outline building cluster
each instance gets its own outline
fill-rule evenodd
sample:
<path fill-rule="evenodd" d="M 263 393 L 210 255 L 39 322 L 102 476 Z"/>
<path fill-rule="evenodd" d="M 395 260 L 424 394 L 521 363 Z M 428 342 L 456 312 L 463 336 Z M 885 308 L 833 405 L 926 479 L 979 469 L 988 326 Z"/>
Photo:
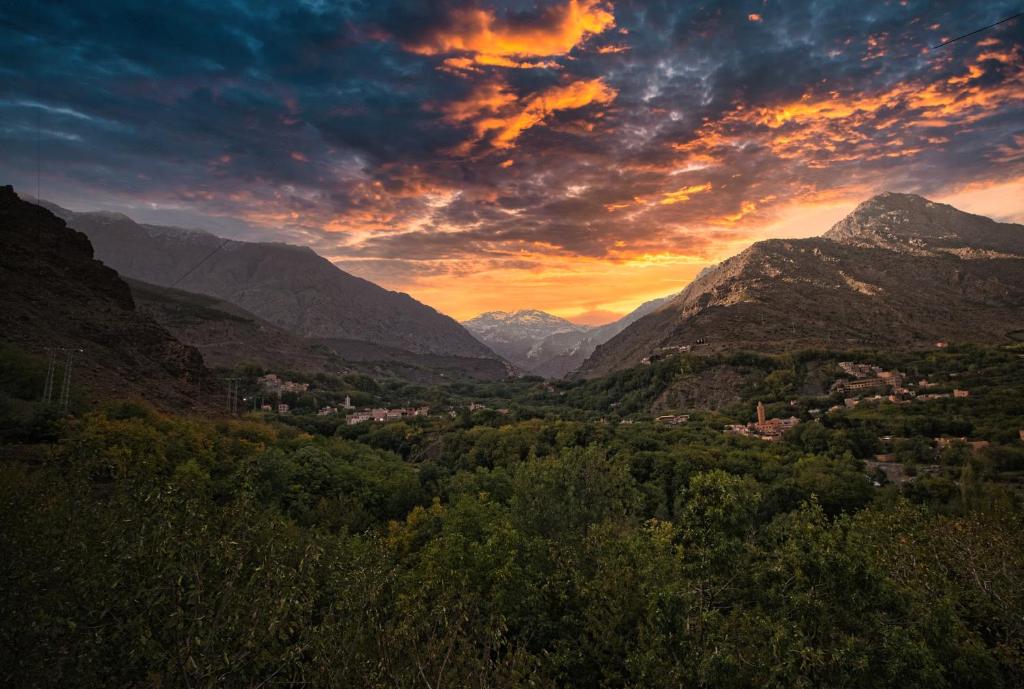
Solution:
<path fill-rule="evenodd" d="M 428 416 L 430 411 L 429 407 L 424 406 L 416 408 L 377 408 L 361 410 L 350 413 L 346 419 L 348 425 L 354 425 L 365 422 L 376 422 L 380 423 L 401 420 L 416 417 Z"/>
<path fill-rule="evenodd" d="M 295 393 L 307 392 L 309 389 L 309 383 L 300 383 L 281 379 L 278 375 L 272 373 L 259 377 L 257 381 L 263 391 L 270 394 Z"/>
<path fill-rule="evenodd" d="M 916 385 L 916 391 L 907 387 L 915 387 L 914 383 L 905 384 L 904 374 L 898 371 L 886 371 L 876 366 L 864 363 L 840 362 L 839 367 L 853 379 L 838 379 L 831 387 L 832 393 L 854 393 L 872 390 L 888 392 L 884 394 L 876 394 L 872 396 L 853 396 L 844 398 L 844 404 L 832 407 L 829 411 L 855 407 L 864 402 L 888 402 L 898 404 L 906 404 L 914 400 L 924 401 L 947 398 L 967 398 L 971 394 L 967 389 L 954 388 L 952 392 L 934 393 L 922 393 L 921 391 L 940 386 L 923 378 Z"/>
<path fill-rule="evenodd" d="M 787 418 L 767 418 L 765 406 L 761 401 L 757 403 L 757 421 L 746 424 L 736 424 L 727 426 L 725 430 L 727 434 L 756 437 L 769 441 L 774 441 L 780 439 L 784 433 L 798 425 L 801 421 L 793 415 Z"/>
<path fill-rule="evenodd" d="M 686 414 L 682 414 L 680 415 L 662 415 L 655 418 L 655 422 L 666 425 L 683 425 L 689 421 L 690 416 Z"/>
<path fill-rule="evenodd" d="M 903 387 L 904 375 L 900 372 L 895 370 L 891 371 L 882 370 L 880 367 L 869 364 L 849 362 L 840 362 L 839 367 L 842 371 L 853 378 L 849 379 L 843 378 L 834 382 L 831 388 L 832 392 L 844 393 L 875 389 L 887 389 L 896 395 L 906 394 L 907 390 Z"/>

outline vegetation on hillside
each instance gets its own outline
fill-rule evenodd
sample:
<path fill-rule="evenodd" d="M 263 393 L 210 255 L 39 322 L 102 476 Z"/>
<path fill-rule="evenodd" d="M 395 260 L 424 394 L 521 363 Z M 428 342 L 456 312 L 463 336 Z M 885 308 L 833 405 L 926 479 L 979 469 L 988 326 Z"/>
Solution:
<path fill-rule="evenodd" d="M 765 397 L 770 409 L 806 414 L 815 397 L 789 399 L 828 354 L 732 361 L 764 372 L 733 408 L 693 413 L 687 425 L 664 426 L 610 403 L 635 394 L 636 410 L 659 396 L 686 368 L 724 363 L 676 358 L 601 381 L 548 385 L 537 379 L 419 390 L 422 401 L 477 399 L 510 406 L 507 416 L 492 410 L 381 424 L 345 425 L 333 416 L 208 420 L 164 415 L 143 404 L 121 402 L 67 416 L 24 413 L 44 371 L 33 358 L 4 354 L 4 449 L 0 477 L 0 681 L 7 686 L 655 687 L 1015 687 L 1024 683 L 1024 513 L 1020 489 L 1024 451 L 1019 439 L 1024 381 L 1016 351 L 978 349 L 949 352 L 869 354 L 882 364 L 972 387 L 971 398 L 901 405 L 865 405 L 806 421 L 777 443 L 724 435 L 721 426 L 752 414 L 751 400 Z M 897 484 L 867 465 L 883 435 L 907 441 L 899 450 L 918 478 Z M 987 438 L 989 447 L 939 449 L 923 442 L 940 433 Z M 368 397 L 414 396 L 412 390 L 378 383 Z"/>

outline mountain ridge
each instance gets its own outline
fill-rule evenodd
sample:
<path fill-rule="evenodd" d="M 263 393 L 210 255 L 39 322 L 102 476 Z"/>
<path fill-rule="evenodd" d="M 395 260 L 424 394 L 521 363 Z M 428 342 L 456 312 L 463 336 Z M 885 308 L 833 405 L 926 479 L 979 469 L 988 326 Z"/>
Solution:
<path fill-rule="evenodd" d="M 801 347 L 866 345 L 909 346 L 944 340 L 991 342 L 1006 340 L 1007 334 L 1024 327 L 1024 255 L 1016 252 L 1024 237 L 1024 226 L 997 222 L 913 195 L 886 193 L 867 200 L 819 238 L 763 240 L 703 273 L 670 302 L 642 318 L 596 350 L 579 371 L 582 377 L 593 377 L 639 364 L 667 348 L 696 347 L 695 351 L 749 350 L 771 352 Z"/>
<path fill-rule="evenodd" d="M 338 268 L 308 247 L 272 242 L 247 242 L 222 238 L 203 230 L 139 224 L 126 215 L 101 212 L 77 213 L 49 203 L 71 225 L 89 235 L 99 259 L 127 277 L 163 287 L 173 287 L 226 300 L 294 334 L 312 338 L 335 338 L 359 340 L 418 353 L 484 358 L 498 358 L 454 320 L 404 293 L 390 291 Z"/>

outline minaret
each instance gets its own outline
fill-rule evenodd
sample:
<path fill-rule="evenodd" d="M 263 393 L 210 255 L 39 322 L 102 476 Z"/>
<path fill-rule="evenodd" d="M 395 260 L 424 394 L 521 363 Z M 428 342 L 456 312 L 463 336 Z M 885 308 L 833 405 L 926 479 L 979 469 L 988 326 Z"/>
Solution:
<path fill-rule="evenodd" d="M 763 402 L 759 401 L 757 405 L 757 424 L 761 425 L 765 424 L 766 420 L 766 416 L 765 409 Z"/>

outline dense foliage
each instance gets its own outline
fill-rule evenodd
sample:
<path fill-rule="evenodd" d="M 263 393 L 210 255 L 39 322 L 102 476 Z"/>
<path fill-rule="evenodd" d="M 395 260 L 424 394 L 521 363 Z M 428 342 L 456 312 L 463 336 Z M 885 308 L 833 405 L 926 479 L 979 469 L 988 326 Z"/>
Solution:
<path fill-rule="evenodd" d="M 970 378 L 974 397 L 902 406 L 861 406 L 803 424 L 778 443 L 723 435 L 722 424 L 751 414 L 750 399 L 720 413 L 695 413 L 686 425 L 623 424 L 583 400 L 603 389 L 634 390 L 625 379 L 543 386 L 535 380 L 509 384 L 509 416 L 486 412 L 350 427 L 321 419 L 207 421 L 163 415 L 142 404 L 120 403 L 61 419 L 18 412 L 5 418 L 6 447 L 0 473 L 0 682 L 7 686 L 249 687 L 287 685 L 358 687 L 1015 687 L 1024 684 L 1024 522 L 1018 481 L 1021 374 L 1014 352 L 975 352 L 951 364 L 945 352 L 939 364 Z M 896 484 L 866 465 L 882 434 L 904 436 L 906 466 L 930 473 Z M 749 363 L 773 374 L 781 410 L 803 376 L 800 360 Z M 953 445 L 940 453 L 913 443 L 943 432 L 989 437 L 993 445 L 979 450 Z M 28 386 L 37 374 L 31 360 L 7 366 L 7 379 Z M 674 380 L 671 360 L 629 374 Z M 529 396 L 571 397 L 562 416 Z M 814 400 L 800 399 L 794 409 L 803 415 Z"/>

